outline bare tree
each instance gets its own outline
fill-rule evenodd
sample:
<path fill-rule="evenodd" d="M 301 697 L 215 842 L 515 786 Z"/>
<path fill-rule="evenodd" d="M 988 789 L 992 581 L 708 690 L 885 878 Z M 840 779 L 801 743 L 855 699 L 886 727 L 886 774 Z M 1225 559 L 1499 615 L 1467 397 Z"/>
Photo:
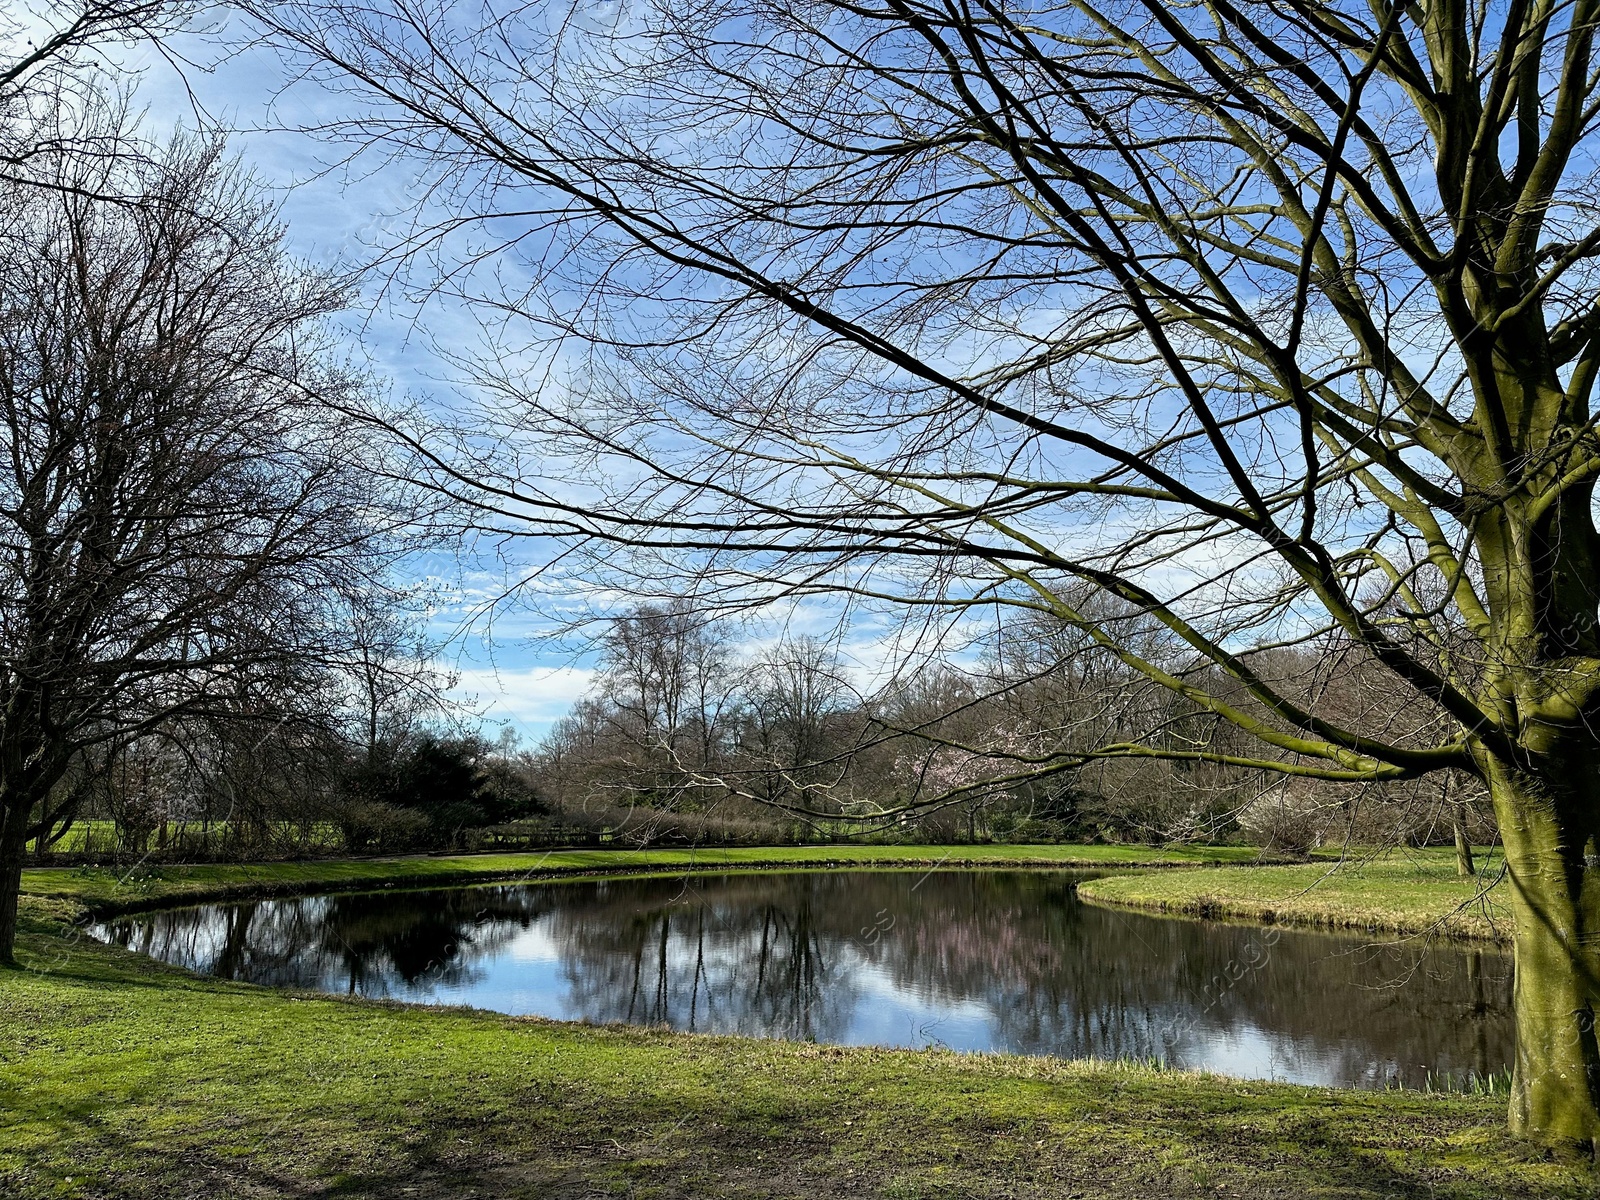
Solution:
<path fill-rule="evenodd" d="M 830 726 L 846 704 L 854 700 L 836 650 L 825 641 L 811 636 L 785 637 L 749 666 L 741 691 L 744 712 L 741 748 L 747 760 L 725 774 L 741 792 L 806 813 L 820 814 L 825 807 L 837 811 L 838 800 L 828 803 L 821 799 L 841 777 L 855 746 L 849 737 L 841 740 Z"/>
<path fill-rule="evenodd" d="M 109 50 L 135 42 L 152 43 L 178 27 L 200 6 L 181 0 L 82 0 L 78 3 L 48 0 L 26 9 L 11 7 L 0 13 L 0 41 L 9 49 L 0 55 L 0 187 L 52 188 L 114 185 L 115 178 L 103 175 L 98 179 L 64 177 L 56 167 L 64 155 L 83 158 L 140 157 L 146 150 L 123 124 L 82 119 L 91 111 L 104 107 Z"/>
<path fill-rule="evenodd" d="M 344 679 L 348 695 L 341 704 L 330 704 L 328 710 L 347 708 L 352 741 L 358 755 L 371 764 L 417 735 L 447 708 L 446 692 L 457 683 L 456 677 L 439 669 L 434 660 L 436 649 L 422 634 L 416 615 L 393 603 L 364 605 L 351 614 L 348 649 L 333 666 Z"/>
<path fill-rule="evenodd" d="M 627 764 L 622 785 L 635 798 L 663 807 L 696 800 L 706 772 L 714 771 L 735 687 L 726 648 L 691 608 L 680 603 L 641 605 L 612 620 L 601 642 L 600 688 L 605 704 L 601 710 L 618 765 Z"/>
<path fill-rule="evenodd" d="M 763 0 L 570 9 L 488 4 L 484 10 L 303 0 L 258 7 L 259 19 L 348 99 L 335 133 L 433 167 L 439 224 L 423 215 L 408 245 L 508 270 L 450 273 L 446 287 L 525 323 L 473 372 L 506 421 L 452 444 L 418 431 L 419 455 L 440 488 L 477 498 L 481 528 L 554 534 L 610 549 L 593 564 L 636 589 L 665 589 L 675 569 L 729 603 L 823 592 L 968 615 L 999 604 L 1047 612 L 1155 683 L 1255 739 L 1255 753 L 1127 739 L 1075 752 L 1080 761 L 1164 756 L 1353 783 L 1460 769 L 1486 781 L 1505 841 L 1517 955 L 1516 1132 L 1591 1149 L 1600 1137 L 1600 729 L 1600 631 L 1592 492 L 1600 451 L 1590 405 L 1600 357 L 1599 79 L 1591 53 L 1600 1 L 1372 4 L 1336 0 L 999 4 L 991 0 Z M 1337 630 L 1450 726 L 1432 745 L 1387 735 L 1385 716 L 1346 724 L 1284 693 L 1238 652 Z M 1153 662 L 1074 596 L 1083 583 L 1162 623 L 1195 655 L 1193 672 Z M 485 444 L 502 433 L 518 446 L 497 471 Z"/>
<path fill-rule="evenodd" d="M 381 585 L 387 498 L 375 488 L 370 442 L 339 411 L 364 385 L 331 354 L 323 320 L 344 301 L 336 281 L 287 259 L 273 210 L 213 139 L 180 137 L 151 158 L 57 159 L 58 187 L 0 191 L 0 819 L 0 961 L 12 961 L 23 847 L 69 818 L 78 790 L 56 787 L 85 758 L 168 728 L 180 717 L 207 713 L 276 722 L 283 706 L 258 704 L 254 693 L 322 685 L 319 666 L 341 660 L 349 612 Z"/>

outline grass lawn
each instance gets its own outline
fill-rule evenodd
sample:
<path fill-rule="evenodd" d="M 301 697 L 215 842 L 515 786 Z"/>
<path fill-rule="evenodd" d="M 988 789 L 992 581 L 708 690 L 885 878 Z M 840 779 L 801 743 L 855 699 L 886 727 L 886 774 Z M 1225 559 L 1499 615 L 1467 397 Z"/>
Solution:
<path fill-rule="evenodd" d="M 1544 1159 L 1503 1134 L 1503 1097 L 1322 1090 L 1055 1060 L 857 1049 L 588 1026 L 300 995 L 193 977 L 148 960 L 63 935 L 72 902 L 29 899 L 23 970 L 0 974 L 0 1196 L 127 1197 L 740 1197 L 785 1196 L 984 1197 L 1400 1197 L 1441 1200 L 1594 1195 L 1594 1175 Z"/>
<path fill-rule="evenodd" d="M 1504 940 L 1510 933 L 1510 917 L 1504 885 L 1491 888 L 1500 874 L 1497 858 L 1480 861 L 1478 877 L 1464 879 L 1457 876 L 1453 850 L 1395 850 L 1369 859 L 1357 858 L 1304 865 L 1227 868 L 1203 872 L 1162 872 L 1104 878 L 1081 883 L 1078 894 L 1091 901 L 1185 915 L 1272 921 L 1289 924 L 1407 934 L 1435 932 L 1456 936 Z"/>
<path fill-rule="evenodd" d="M 95 911 L 119 911 L 188 899 L 394 885 L 434 885 L 603 871 L 820 865 L 1026 865 L 1064 867 L 1167 866 L 1256 862 L 1262 853 L 1254 847 L 1087 845 L 996 845 L 938 846 L 841 844 L 785 847 L 666 850 L 563 850 L 520 853 L 399 857 L 395 858 L 119 868 L 47 868 L 24 871 L 24 893 L 73 899 Z"/>

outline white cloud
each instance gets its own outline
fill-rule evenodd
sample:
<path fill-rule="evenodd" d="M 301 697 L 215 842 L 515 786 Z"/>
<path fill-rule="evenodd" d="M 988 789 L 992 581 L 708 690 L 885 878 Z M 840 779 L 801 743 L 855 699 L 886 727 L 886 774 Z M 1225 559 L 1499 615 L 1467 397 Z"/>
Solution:
<path fill-rule="evenodd" d="M 453 692 L 465 708 L 481 714 L 488 724 L 508 724 L 530 738 L 540 738 L 554 722 L 566 714 L 577 700 L 592 688 L 596 673 L 593 668 L 570 666 L 535 666 L 522 668 L 468 668 L 457 671 L 458 680 Z"/>

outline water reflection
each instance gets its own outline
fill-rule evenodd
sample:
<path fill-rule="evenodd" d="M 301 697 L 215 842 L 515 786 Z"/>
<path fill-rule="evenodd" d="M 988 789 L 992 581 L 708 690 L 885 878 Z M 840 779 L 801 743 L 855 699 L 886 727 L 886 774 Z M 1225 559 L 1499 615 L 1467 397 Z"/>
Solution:
<path fill-rule="evenodd" d="M 350 894 L 175 910 L 126 918 L 100 927 L 101 937 L 199 971 L 259 983 L 440 1003 L 462 1003 L 513 1013 L 858 1044 L 927 1045 L 1067 1056 L 1160 1058 L 1174 1065 L 1249 1077 L 1369 1087 L 1499 1072 L 1511 1063 L 1510 960 L 1492 949 L 1371 947 L 1356 939 L 1151 918 L 1080 905 L 1063 872 L 851 873 L 741 875 L 540 884 L 404 893 Z"/>

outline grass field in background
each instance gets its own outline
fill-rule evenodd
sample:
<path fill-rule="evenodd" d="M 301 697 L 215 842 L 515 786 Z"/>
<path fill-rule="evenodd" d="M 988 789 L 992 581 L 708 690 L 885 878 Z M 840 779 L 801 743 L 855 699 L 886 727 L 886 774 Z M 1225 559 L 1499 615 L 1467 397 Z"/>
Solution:
<path fill-rule="evenodd" d="M 125 850 L 114 822 L 107 818 L 79 819 L 48 847 L 49 852 L 64 854 L 110 854 Z M 319 823 L 311 827 L 275 821 L 269 828 L 285 844 L 298 845 L 308 852 L 338 854 L 345 844 L 339 827 L 331 822 Z M 217 850 L 225 849 L 234 833 L 231 821 L 215 821 L 204 827 L 195 821 L 168 823 L 169 837 L 172 846 L 187 846 L 194 850 L 199 847 L 210 846 Z M 152 830 L 147 844 L 154 850 L 159 846 L 158 832 Z"/>
<path fill-rule="evenodd" d="M 1453 849 L 1424 851 L 1394 850 L 1375 856 L 1352 856 L 1346 861 L 1287 866 L 1229 867 L 1203 872 L 1167 872 L 1096 879 L 1080 884 L 1079 894 L 1090 901 L 1181 915 L 1255 920 L 1333 929 L 1357 929 L 1409 935 L 1430 933 L 1501 940 L 1510 936 L 1510 918 L 1505 885 L 1493 886 L 1500 875 L 1500 859 L 1481 855 L 1477 877 L 1458 877 Z"/>

